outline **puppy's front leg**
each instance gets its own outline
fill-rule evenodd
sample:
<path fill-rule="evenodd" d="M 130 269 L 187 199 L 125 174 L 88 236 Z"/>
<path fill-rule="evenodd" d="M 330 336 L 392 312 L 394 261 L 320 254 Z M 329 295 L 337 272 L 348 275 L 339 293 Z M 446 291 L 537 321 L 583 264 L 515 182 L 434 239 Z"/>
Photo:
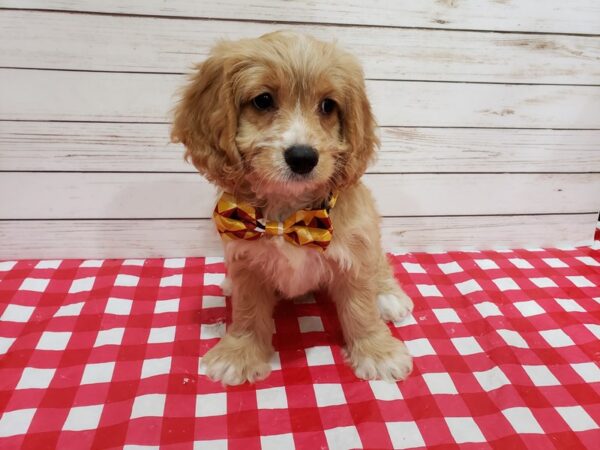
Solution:
<path fill-rule="evenodd" d="M 336 281 L 330 288 L 331 295 L 336 305 L 347 346 L 346 355 L 348 361 L 353 368 L 357 377 L 364 379 L 381 378 L 390 381 L 403 379 L 407 377 L 412 369 L 412 359 L 403 343 L 392 336 L 388 328 L 381 318 L 376 299 L 377 291 L 376 278 L 363 276 L 347 272 L 336 275 Z"/>
<path fill-rule="evenodd" d="M 228 385 L 238 385 L 246 381 L 253 382 L 267 377 L 271 371 L 269 360 L 273 352 L 272 343 L 273 324 L 272 315 L 276 299 L 275 293 L 266 288 L 256 273 L 252 273 L 238 262 L 228 268 L 233 289 L 232 296 L 232 322 L 228 327 L 227 335 L 201 359 L 206 368 L 206 374 L 215 381 L 219 380 Z"/>

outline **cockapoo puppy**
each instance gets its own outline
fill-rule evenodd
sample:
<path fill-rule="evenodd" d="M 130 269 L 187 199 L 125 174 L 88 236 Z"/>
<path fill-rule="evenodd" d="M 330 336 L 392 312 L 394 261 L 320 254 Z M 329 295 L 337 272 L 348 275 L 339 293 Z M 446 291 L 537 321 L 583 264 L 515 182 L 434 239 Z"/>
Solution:
<path fill-rule="evenodd" d="M 392 336 L 383 320 L 399 320 L 412 310 L 412 302 L 397 284 L 380 243 L 380 220 L 371 194 L 360 180 L 379 143 L 375 133 L 376 124 L 365 91 L 363 72 L 357 59 L 334 45 L 292 32 L 275 32 L 259 38 L 220 43 L 214 47 L 208 59 L 197 67 L 175 111 L 172 139 L 186 146 L 186 156 L 207 179 L 219 187 L 223 194 L 215 211 L 215 221 L 224 241 L 225 261 L 232 288 L 232 320 L 225 337 L 202 358 L 208 377 L 232 385 L 264 379 L 271 371 L 269 361 L 272 355 L 273 309 L 279 298 L 294 298 L 319 290 L 326 290 L 336 306 L 346 343 L 345 356 L 358 378 L 396 380 L 407 378 L 412 368 L 412 360 L 404 344 Z"/>

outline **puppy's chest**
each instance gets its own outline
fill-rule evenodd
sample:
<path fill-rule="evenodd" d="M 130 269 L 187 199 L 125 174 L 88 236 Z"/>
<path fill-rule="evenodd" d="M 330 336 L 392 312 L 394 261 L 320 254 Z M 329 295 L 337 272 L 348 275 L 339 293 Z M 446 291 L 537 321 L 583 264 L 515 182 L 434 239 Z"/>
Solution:
<path fill-rule="evenodd" d="M 231 242 L 230 244 L 245 252 L 250 266 L 257 272 L 257 276 L 263 277 L 282 294 L 289 298 L 299 296 L 311 291 L 316 290 L 331 277 L 331 268 L 323 253 L 314 250 L 293 245 L 287 242 L 281 237 L 272 237 L 250 242 L 244 241 Z"/>

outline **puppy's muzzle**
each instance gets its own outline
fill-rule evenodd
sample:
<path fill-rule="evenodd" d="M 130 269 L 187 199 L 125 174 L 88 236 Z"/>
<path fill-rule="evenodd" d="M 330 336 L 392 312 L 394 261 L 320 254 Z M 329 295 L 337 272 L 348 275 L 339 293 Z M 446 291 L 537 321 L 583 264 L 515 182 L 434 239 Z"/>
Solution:
<path fill-rule="evenodd" d="M 316 150 L 310 146 L 302 145 L 295 145 L 286 149 L 284 153 L 284 157 L 287 164 L 294 173 L 303 175 L 311 172 L 318 162 L 319 156 Z"/>

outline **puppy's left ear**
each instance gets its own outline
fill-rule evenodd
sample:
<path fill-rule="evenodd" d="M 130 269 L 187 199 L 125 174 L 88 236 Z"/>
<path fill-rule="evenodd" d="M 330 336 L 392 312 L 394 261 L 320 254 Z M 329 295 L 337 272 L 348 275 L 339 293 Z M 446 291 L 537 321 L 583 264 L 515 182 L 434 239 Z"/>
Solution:
<path fill-rule="evenodd" d="M 346 186 L 357 182 L 375 156 L 375 151 L 379 144 L 379 140 L 376 134 L 376 124 L 367 95 L 362 71 L 358 67 L 349 81 L 345 95 L 345 106 L 342 113 L 342 127 L 345 140 L 349 147 L 348 151 L 345 156 L 341 185 Z"/>

